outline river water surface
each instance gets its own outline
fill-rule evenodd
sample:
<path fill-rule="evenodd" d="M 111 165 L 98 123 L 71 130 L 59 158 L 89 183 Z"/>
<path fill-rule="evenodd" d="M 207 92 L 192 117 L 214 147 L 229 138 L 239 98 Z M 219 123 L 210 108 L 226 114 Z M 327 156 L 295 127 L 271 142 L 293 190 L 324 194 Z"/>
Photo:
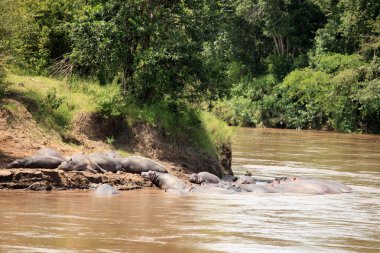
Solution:
<path fill-rule="evenodd" d="M 352 187 L 354 193 L 335 195 L 290 195 L 274 194 L 256 195 L 247 193 L 223 195 L 219 194 L 180 196 L 173 195 L 157 190 L 131 191 L 112 197 L 96 197 L 89 191 L 35 192 L 0 191 L 0 252 L 380 252 L 380 136 L 339 134 L 322 132 L 261 129 L 238 129 L 233 142 L 233 167 L 235 174 L 240 175 L 248 170 L 256 176 L 265 176 L 270 177 L 291 175 L 312 177 L 339 181 Z"/>

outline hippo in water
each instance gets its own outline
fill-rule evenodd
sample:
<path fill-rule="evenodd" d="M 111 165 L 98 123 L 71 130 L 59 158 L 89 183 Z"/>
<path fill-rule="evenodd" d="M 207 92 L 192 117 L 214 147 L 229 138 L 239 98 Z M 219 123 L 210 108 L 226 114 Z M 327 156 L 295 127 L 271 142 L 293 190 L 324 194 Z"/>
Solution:
<path fill-rule="evenodd" d="M 18 159 L 6 165 L 7 168 L 45 168 L 52 169 L 56 168 L 64 161 L 64 157 L 55 150 L 50 148 L 43 148 L 39 150 L 36 153 L 30 157 L 22 158 L 23 159 Z"/>
<path fill-rule="evenodd" d="M 220 179 L 215 175 L 208 172 L 201 172 L 197 174 L 195 173 L 193 173 L 190 177 L 189 181 L 192 183 L 198 184 L 207 183 L 216 184 L 220 183 Z"/>
<path fill-rule="evenodd" d="M 289 193 L 310 194 L 336 194 L 353 192 L 351 188 L 340 183 L 327 180 L 305 178 L 291 177 L 281 179 L 276 179 L 272 182 L 267 185 L 268 189 L 269 189 L 275 192 L 282 193 Z"/>
<path fill-rule="evenodd" d="M 119 194 L 119 191 L 115 188 L 108 184 L 101 184 L 100 187 L 99 185 L 95 191 L 95 195 L 100 196 L 109 196 Z"/>
<path fill-rule="evenodd" d="M 260 193 L 275 193 L 276 191 L 272 189 L 265 184 L 238 184 L 240 185 L 236 185 L 235 187 L 242 192 Z"/>
<path fill-rule="evenodd" d="M 239 185 L 242 184 L 255 184 L 255 179 L 253 177 L 249 176 L 244 176 L 237 178 L 237 180 L 235 182 L 235 184 Z"/>
<path fill-rule="evenodd" d="M 143 157 L 139 156 L 130 156 L 125 158 L 120 161 L 123 169 L 125 172 L 132 173 L 140 174 L 143 172 L 154 171 L 163 173 L 167 173 L 167 171 L 164 167 L 164 166 L 148 158 Z"/>
<path fill-rule="evenodd" d="M 186 189 L 186 186 L 180 179 L 169 173 L 165 173 L 154 171 L 149 171 L 147 172 L 142 172 L 141 175 L 143 177 L 150 180 L 154 185 L 162 189 L 168 190 L 169 189 L 175 189 L 182 190 Z"/>
<path fill-rule="evenodd" d="M 192 193 L 201 193 L 212 194 L 216 193 L 221 194 L 230 194 L 240 192 L 240 190 L 235 187 L 234 186 L 231 182 L 224 181 L 220 181 L 218 184 L 212 183 L 205 183 L 205 182 L 199 185 L 198 184 L 194 184 L 190 187 L 189 191 Z"/>
<path fill-rule="evenodd" d="M 58 166 L 58 169 L 61 169 L 65 171 L 89 171 L 94 173 L 99 172 L 104 173 L 107 171 L 103 169 L 99 166 L 99 165 L 93 162 L 89 156 L 82 154 L 74 154 L 66 159 L 66 161 L 62 162 L 63 163 Z"/>

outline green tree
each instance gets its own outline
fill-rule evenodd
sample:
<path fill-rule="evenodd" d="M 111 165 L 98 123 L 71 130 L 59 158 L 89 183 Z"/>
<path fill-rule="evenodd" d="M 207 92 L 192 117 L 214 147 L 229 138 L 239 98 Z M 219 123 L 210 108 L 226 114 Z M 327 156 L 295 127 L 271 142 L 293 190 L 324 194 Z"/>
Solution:
<path fill-rule="evenodd" d="M 272 49 L 270 53 L 266 55 L 269 72 L 273 74 L 280 80 L 292 69 L 292 65 L 295 58 L 307 52 L 313 44 L 313 39 L 315 35 L 315 31 L 323 25 L 325 21 L 325 17 L 322 13 L 318 6 L 309 1 L 290 0 L 286 1 L 282 0 L 273 0 L 267 1 L 261 0 L 253 1 L 243 0 L 238 2 L 238 14 L 242 16 L 250 23 L 261 23 L 260 27 L 264 35 L 272 41 Z"/>
<path fill-rule="evenodd" d="M 88 2 L 77 15 L 76 22 L 72 22 L 72 31 L 73 51 L 70 58 L 83 73 L 95 73 L 99 79 L 105 82 L 111 80 L 117 73 L 121 73 L 121 81 L 125 91 L 142 101 L 152 101 L 159 100 L 166 96 L 175 99 L 179 98 L 194 99 L 205 96 L 212 97 L 223 91 L 223 79 L 220 72 L 214 71 L 214 66 L 203 58 L 204 44 L 216 36 L 217 22 L 223 14 L 219 4 L 214 2 L 208 3 L 196 0 L 190 1 L 164 1 L 136 0 L 127 2 L 118 0 L 106 1 L 93 0 Z"/>
<path fill-rule="evenodd" d="M 347 54 L 351 54 L 358 51 L 361 43 L 366 39 L 371 32 L 372 24 L 379 18 L 380 5 L 379 1 L 373 0 L 366 1 L 364 0 L 342 0 L 338 1 L 332 0 L 313 0 L 323 11 L 328 18 L 328 21 L 325 27 L 318 29 L 315 41 L 315 54 L 334 52 Z"/>

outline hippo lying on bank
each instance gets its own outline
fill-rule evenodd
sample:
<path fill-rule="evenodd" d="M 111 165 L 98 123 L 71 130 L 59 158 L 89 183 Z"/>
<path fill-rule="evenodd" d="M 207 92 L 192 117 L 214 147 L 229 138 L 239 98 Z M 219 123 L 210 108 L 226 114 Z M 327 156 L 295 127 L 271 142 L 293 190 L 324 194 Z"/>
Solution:
<path fill-rule="evenodd" d="M 197 174 L 195 173 L 191 175 L 189 181 L 192 183 L 198 184 L 207 183 L 216 184 L 220 183 L 220 179 L 215 175 L 211 173 L 207 172 L 201 172 Z"/>
<path fill-rule="evenodd" d="M 6 165 L 6 168 L 44 168 L 53 169 L 58 167 L 65 160 L 64 157 L 55 150 L 50 148 L 45 148 L 38 150 L 35 154 L 29 157 L 18 159 Z"/>
<path fill-rule="evenodd" d="M 99 165 L 92 161 L 92 160 L 89 156 L 82 154 L 74 154 L 68 158 L 58 166 L 58 169 L 61 169 L 65 171 L 89 171 L 95 173 L 99 172 L 102 173 L 108 172 L 106 170 L 102 169 Z"/>
<path fill-rule="evenodd" d="M 6 165 L 6 168 L 42 168 L 53 169 L 58 167 L 64 161 L 63 159 L 51 156 L 34 156 L 25 158 L 21 159 L 18 159 Z"/>
<path fill-rule="evenodd" d="M 64 160 L 65 159 L 63 155 L 62 155 L 57 151 L 51 148 L 47 147 L 46 148 L 42 148 L 38 150 L 35 154 L 35 155 L 42 156 L 47 156 L 56 157 Z"/>
<path fill-rule="evenodd" d="M 166 190 L 171 189 L 175 189 L 182 190 L 186 189 L 186 186 L 180 179 L 169 173 L 164 173 L 150 170 L 150 171 L 141 173 L 141 176 L 151 181 L 154 185 L 158 187 Z"/>
<path fill-rule="evenodd" d="M 94 153 L 89 155 L 88 157 L 92 162 L 96 164 L 104 170 L 116 173 L 118 171 L 122 171 L 123 169 L 121 162 L 121 159 L 117 158 L 117 153 L 115 153 L 116 155 L 111 154 L 113 153 L 108 153 L 104 152 L 106 153 Z"/>
<path fill-rule="evenodd" d="M 124 158 L 120 161 L 123 169 L 123 171 L 130 173 L 140 174 L 143 172 L 154 171 L 162 173 L 167 173 L 167 171 L 164 167 L 164 166 L 148 158 L 147 158 L 140 156 L 130 156 L 125 158 Z"/>

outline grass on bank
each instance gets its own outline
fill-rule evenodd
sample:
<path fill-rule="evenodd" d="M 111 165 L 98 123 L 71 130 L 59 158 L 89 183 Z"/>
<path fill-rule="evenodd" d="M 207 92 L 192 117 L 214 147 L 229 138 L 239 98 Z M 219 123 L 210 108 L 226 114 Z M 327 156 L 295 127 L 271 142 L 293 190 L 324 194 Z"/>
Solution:
<path fill-rule="evenodd" d="M 138 122 L 146 122 L 160 130 L 168 141 L 175 143 L 185 143 L 195 148 L 199 148 L 210 154 L 215 154 L 217 147 L 224 143 L 228 143 L 232 133 L 225 123 L 208 113 L 186 103 L 163 101 L 159 103 L 147 105 L 140 105 L 132 98 L 126 98 L 121 94 L 120 89 L 117 85 L 101 85 L 95 82 L 81 79 L 71 80 L 68 84 L 67 80 L 63 80 L 39 76 L 23 76 L 8 72 L 6 79 L 10 84 L 9 89 L 11 94 L 15 94 L 20 102 L 26 102 L 28 108 L 37 122 L 47 129 L 52 129 L 62 135 L 69 130 L 75 116 L 82 112 L 99 112 L 108 117 L 123 117 L 129 126 L 133 127 Z M 104 140 L 112 145 L 113 139 Z"/>

